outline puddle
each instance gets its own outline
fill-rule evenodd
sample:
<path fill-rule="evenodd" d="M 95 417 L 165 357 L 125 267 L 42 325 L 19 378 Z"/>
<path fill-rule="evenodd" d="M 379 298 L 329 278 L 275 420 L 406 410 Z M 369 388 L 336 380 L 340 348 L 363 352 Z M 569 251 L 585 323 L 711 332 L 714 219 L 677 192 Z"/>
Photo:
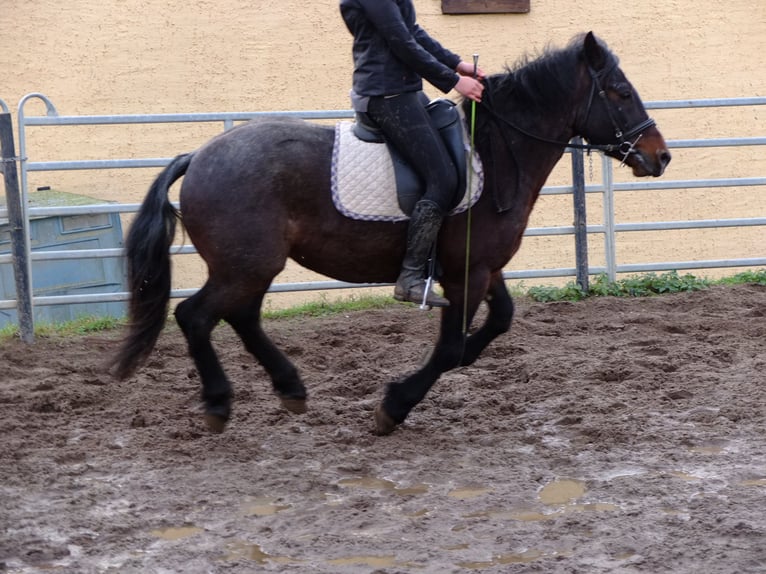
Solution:
<path fill-rule="evenodd" d="M 566 514 L 582 512 L 611 512 L 620 510 L 620 506 L 609 503 L 587 503 L 585 504 L 568 504 L 559 510 L 550 512 L 541 512 L 530 510 L 520 510 L 489 512 L 483 514 L 494 518 L 527 522 L 547 521 Z"/>
<path fill-rule="evenodd" d="M 492 488 L 480 487 L 462 487 L 454 489 L 448 493 L 448 497 L 460 500 L 468 500 L 476 498 L 492 492 Z"/>
<path fill-rule="evenodd" d="M 368 556 L 355 556 L 328 560 L 327 563 L 336 566 L 364 566 L 374 568 L 405 567 L 411 566 L 410 563 L 397 562 L 395 556 L 380 556 L 370 555 Z"/>
<path fill-rule="evenodd" d="M 583 481 L 564 479 L 557 479 L 543 487 L 538 494 L 540 500 L 545 506 L 567 504 L 582 497 L 586 491 L 586 487 Z"/>
<path fill-rule="evenodd" d="M 485 510 L 464 515 L 465 519 L 486 517 L 504 520 L 512 520 L 524 522 L 538 522 L 551 520 L 565 514 L 584 512 L 611 512 L 620 510 L 619 506 L 615 504 L 598 502 L 592 503 L 575 503 L 577 499 L 583 497 L 587 490 L 584 481 L 566 479 L 556 479 L 539 490 L 538 497 L 545 506 L 558 507 L 549 511 L 540 511 L 528 509 L 499 510 L 493 509 Z M 471 493 L 484 494 L 491 491 L 491 489 L 471 489 Z M 453 532 L 466 527 L 464 525 L 459 527 L 453 527 Z"/>
<path fill-rule="evenodd" d="M 354 478 L 341 479 L 337 482 L 338 486 L 343 487 L 361 488 L 366 489 L 386 491 L 391 491 L 400 495 L 417 495 L 424 494 L 429 491 L 429 486 L 421 483 L 412 485 L 408 487 L 401 487 L 391 480 L 374 477 L 360 477 Z"/>
<path fill-rule="evenodd" d="M 260 545 L 242 542 L 234 542 L 227 545 L 227 553 L 224 558 L 226 560 L 237 560 L 244 559 L 253 561 L 259 564 L 263 564 L 270 562 L 283 564 L 292 563 L 298 563 L 302 561 L 294 559 L 288 557 L 271 555 L 264 552 Z"/>
<path fill-rule="evenodd" d="M 616 511 L 620 509 L 619 505 L 608 503 L 587 503 L 585 504 L 578 504 L 567 506 L 564 512 L 605 512 Z"/>
<path fill-rule="evenodd" d="M 429 489 L 428 485 L 424 484 L 418 484 L 408 487 L 395 487 L 394 492 L 401 495 L 416 495 L 425 494 Z"/>
<path fill-rule="evenodd" d="M 351 487 L 378 490 L 392 490 L 397 486 L 394 482 L 389 480 L 372 477 L 360 477 L 358 478 L 350 478 L 342 479 L 337 482 L 338 486 L 345 487 Z"/>
<path fill-rule="evenodd" d="M 642 475 L 646 473 L 646 470 L 642 468 L 621 468 L 623 469 L 618 469 L 605 473 L 601 478 L 607 481 L 624 478 L 628 478 Z"/>
<path fill-rule="evenodd" d="M 693 481 L 702 480 L 702 478 L 682 471 L 672 471 L 668 473 L 674 477 L 689 481 Z"/>
<path fill-rule="evenodd" d="M 174 527 L 152 530 L 150 533 L 151 535 L 164 540 L 173 541 L 180 540 L 197 534 L 203 532 L 203 529 L 195 526 L 185 526 L 181 527 Z"/>
<path fill-rule="evenodd" d="M 689 447 L 689 451 L 697 454 L 714 455 L 722 453 L 724 450 L 724 446 L 714 445 L 701 445 L 697 446 Z"/>
<path fill-rule="evenodd" d="M 565 514 L 584 512 L 609 512 L 621 510 L 619 506 L 615 504 L 598 502 L 592 503 L 576 503 L 576 501 L 584 496 L 587 490 L 584 481 L 568 479 L 556 479 L 540 489 L 537 496 L 543 504 L 550 507 L 555 506 L 560 508 L 542 511 L 524 509 L 502 510 L 489 510 L 464 516 L 470 518 L 485 516 L 505 520 L 512 520 L 524 522 L 538 522 L 551 520 Z"/>
<path fill-rule="evenodd" d="M 495 557 L 490 561 L 462 562 L 457 565 L 463 568 L 475 570 L 489 568 L 502 565 L 530 563 L 540 559 L 547 555 L 539 550 L 527 550 L 526 552 L 499 555 Z"/>
<path fill-rule="evenodd" d="M 720 454 L 727 450 L 732 446 L 728 440 L 722 439 L 712 439 L 703 443 L 687 447 L 688 451 L 693 453 L 707 455 L 715 455 Z M 735 451 L 736 449 L 736 445 L 734 445 Z"/>
<path fill-rule="evenodd" d="M 278 513 L 291 508 L 291 505 L 275 504 L 277 499 L 271 498 L 257 498 L 244 505 L 244 516 L 251 516 L 261 517 L 266 516 L 272 516 Z"/>
<path fill-rule="evenodd" d="M 431 511 L 425 507 L 414 512 L 404 515 L 413 518 L 417 518 L 425 516 Z"/>

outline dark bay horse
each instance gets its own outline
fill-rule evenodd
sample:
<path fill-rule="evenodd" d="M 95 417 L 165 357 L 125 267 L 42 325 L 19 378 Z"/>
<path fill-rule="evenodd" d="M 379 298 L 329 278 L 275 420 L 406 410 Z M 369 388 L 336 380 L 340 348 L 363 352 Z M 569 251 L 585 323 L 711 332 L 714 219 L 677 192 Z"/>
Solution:
<path fill-rule="evenodd" d="M 189 352 L 200 375 L 208 425 L 221 432 L 230 415 L 231 387 L 209 339 L 220 319 L 228 322 L 271 377 L 273 388 L 287 409 L 301 414 L 306 408 L 306 389 L 294 365 L 261 330 L 261 307 L 266 291 L 289 258 L 322 275 L 349 282 L 391 283 L 396 279 L 405 248 L 406 223 L 354 221 L 338 213 L 331 199 L 330 182 L 333 129 L 297 120 L 267 119 L 245 124 L 215 137 L 195 152 L 176 157 L 154 181 L 125 240 L 131 293 L 129 331 L 115 360 L 115 375 L 129 377 L 150 353 L 166 321 L 171 280 L 169 250 L 179 218 L 208 267 L 209 277 L 199 292 L 179 304 L 174 314 L 187 340 Z M 590 33 L 576 38 L 565 49 L 551 50 L 513 70 L 487 78 L 484 102 L 476 110 L 475 144 L 485 171 L 485 192 L 473 208 L 468 269 L 466 274 L 467 213 L 446 219 L 437 244 L 441 286 L 451 305 L 443 309 L 440 334 L 432 355 L 420 369 L 389 386 L 374 415 L 378 434 L 391 433 L 421 401 L 441 374 L 455 367 L 472 364 L 491 341 L 510 328 L 514 307 L 501 273 L 520 245 L 523 233 L 542 186 L 573 136 L 580 135 L 593 147 L 627 164 L 636 176 L 660 176 L 671 158 L 663 138 L 646 112 L 637 93 L 618 65 L 618 59 Z M 486 321 L 470 336 L 464 332 L 482 302 L 489 306 Z M 183 175 L 179 215 L 168 200 L 168 188 Z M 470 118 L 470 102 L 463 102 L 466 117 Z"/>

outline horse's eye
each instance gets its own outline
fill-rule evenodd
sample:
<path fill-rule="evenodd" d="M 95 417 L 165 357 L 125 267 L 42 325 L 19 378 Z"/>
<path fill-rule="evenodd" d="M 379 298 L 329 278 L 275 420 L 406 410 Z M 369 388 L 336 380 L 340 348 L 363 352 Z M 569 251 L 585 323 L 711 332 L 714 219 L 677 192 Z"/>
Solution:
<path fill-rule="evenodd" d="M 619 99 L 628 100 L 632 98 L 632 91 L 629 85 L 622 83 L 620 83 L 613 86 L 613 91 L 621 98 Z"/>

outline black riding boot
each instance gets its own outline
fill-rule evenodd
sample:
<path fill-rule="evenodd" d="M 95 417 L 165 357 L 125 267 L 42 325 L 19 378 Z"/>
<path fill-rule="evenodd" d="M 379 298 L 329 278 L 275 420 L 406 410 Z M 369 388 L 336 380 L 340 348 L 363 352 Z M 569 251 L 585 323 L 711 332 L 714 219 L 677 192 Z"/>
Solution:
<path fill-rule="evenodd" d="M 425 270 L 429 254 L 438 234 L 442 221 L 442 213 L 437 204 L 429 200 L 421 200 L 414 207 L 409 224 L 406 251 L 401 271 L 396 283 L 394 295 L 395 299 L 402 301 L 408 301 L 434 307 L 445 307 L 450 305 L 449 301 L 430 290 L 426 293 L 426 285 Z"/>

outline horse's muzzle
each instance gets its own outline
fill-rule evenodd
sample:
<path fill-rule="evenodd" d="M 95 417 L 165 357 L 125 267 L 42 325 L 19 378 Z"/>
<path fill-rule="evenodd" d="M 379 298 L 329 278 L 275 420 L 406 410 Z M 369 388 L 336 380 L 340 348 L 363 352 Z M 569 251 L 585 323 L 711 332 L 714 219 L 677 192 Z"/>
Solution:
<path fill-rule="evenodd" d="M 663 174 L 672 157 L 662 136 L 656 128 L 652 127 L 644 133 L 643 137 L 633 146 L 628 156 L 622 161 L 632 168 L 633 175 L 637 177 L 645 177 L 649 176 L 658 177 Z"/>

